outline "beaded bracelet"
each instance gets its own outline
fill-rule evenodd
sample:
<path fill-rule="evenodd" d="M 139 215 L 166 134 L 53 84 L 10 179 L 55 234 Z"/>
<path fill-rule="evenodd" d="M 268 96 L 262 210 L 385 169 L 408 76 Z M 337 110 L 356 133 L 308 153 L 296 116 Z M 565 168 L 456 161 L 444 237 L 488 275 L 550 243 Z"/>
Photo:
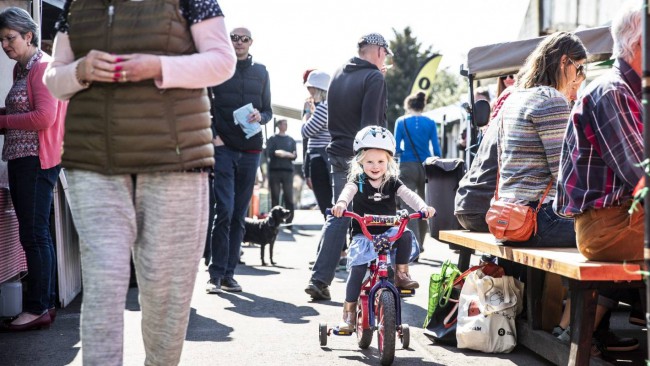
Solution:
<path fill-rule="evenodd" d="M 91 82 L 86 80 L 82 80 L 80 77 L 79 72 L 79 67 L 81 63 L 81 61 L 78 61 L 75 67 L 75 76 L 79 84 L 84 88 L 88 88 L 91 84 Z"/>

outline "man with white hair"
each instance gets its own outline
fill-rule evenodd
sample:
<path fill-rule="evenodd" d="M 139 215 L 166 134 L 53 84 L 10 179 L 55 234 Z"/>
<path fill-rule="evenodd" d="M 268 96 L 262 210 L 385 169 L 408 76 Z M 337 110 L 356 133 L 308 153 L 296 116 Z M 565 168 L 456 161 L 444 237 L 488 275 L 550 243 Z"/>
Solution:
<path fill-rule="evenodd" d="M 644 173 L 639 164 L 643 159 L 643 129 L 641 95 L 642 53 L 642 8 L 629 6 L 622 10 L 612 21 L 611 31 L 614 41 L 614 54 L 616 60 L 611 70 L 590 83 L 573 108 L 562 148 L 555 209 L 558 214 L 575 218 L 576 241 L 579 251 L 589 260 L 608 261 L 643 260 L 644 210 L 640 204 L 632 214 L 628 213 L 632 200 L 633 189 Z"/>

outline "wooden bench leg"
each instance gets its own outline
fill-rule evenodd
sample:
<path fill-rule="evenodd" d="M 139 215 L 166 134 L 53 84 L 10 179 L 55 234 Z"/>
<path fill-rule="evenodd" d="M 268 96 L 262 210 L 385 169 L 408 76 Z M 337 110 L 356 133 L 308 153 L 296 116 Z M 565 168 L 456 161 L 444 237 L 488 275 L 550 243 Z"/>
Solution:
<path fill-rule="evenodd" d="M 543 318 L 542 313 L 544 309 L 542 307 L 542 301 L 545 275 L 544 271 L 530 267 L 526 267 L 527 273 L 526 285 L 527 317 L 527 322 L 532 329 L 537 330 L 542 329 L 542 320 Z"/>
<path fill-rule="evenodd" d="M 471 261 L 471 256 L 475 250 L 471 249 L 462 247 L 459 250 L 459 258 L 458 263 L 457 265 L 460 271 L 463 272 L 469 269 L 470 259 Z"/>
<path fill-rule="evenodd" d="M 581 286 L 573 286 L 574 281 L 570 281 L 571 301 L 571 344 L 568 366 L 584 366 L 588 365 L 591 357 L 592 335 L 593 336 L 595 314 L 597 302 L 597 291 L 594 289 L 588 289 Z"/>

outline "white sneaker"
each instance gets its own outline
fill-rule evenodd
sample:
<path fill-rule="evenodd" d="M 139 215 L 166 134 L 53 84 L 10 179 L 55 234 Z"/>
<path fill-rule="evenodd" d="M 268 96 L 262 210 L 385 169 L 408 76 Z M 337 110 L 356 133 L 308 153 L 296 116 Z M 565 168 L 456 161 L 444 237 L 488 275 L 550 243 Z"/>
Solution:
<path fill-rule="evenodd" d="M 206 293 L 213 294 L 219 294 L 223 292 L 221 286 L 221 279 L 210 279 L 207 283 L 205 289 Z"/>

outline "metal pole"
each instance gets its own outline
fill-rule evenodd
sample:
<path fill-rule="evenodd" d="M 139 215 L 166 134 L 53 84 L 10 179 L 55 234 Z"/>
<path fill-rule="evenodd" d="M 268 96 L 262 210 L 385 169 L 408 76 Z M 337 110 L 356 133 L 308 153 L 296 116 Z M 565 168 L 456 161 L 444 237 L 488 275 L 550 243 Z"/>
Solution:
<path fill-rule="evenodd" d="M 641 101 L 643 106 L 643 136 L 645 161 L 650 157 L 650 123 L 648 119 L 650 116 L 650 105 L 647 103 L 650 98 L 650 55 L 648 55 L 648 49 L 650 49 L 650 17 L 648 3 L 650 0 L 643 0 L 643 7 L 644 12 L 643 19 L 643 55 L 642 68 L 643 72 L 642 79 Z M 650 266 L 650 215 L 645 214 L 645 234 L 643 243 L 644 247 L 644 253 L 645 265 L 646 271 Z M 650 289 L 646 280 L 646 304 L 650 304 Z M 646 194 L 644 203 L 644 207 L 650 207 L 650 195 Z M 648 316 L 648 310 L 646 310 L 646 325 L 650 327 L 650 316 Z M 650 337 L 647 337 L 646 341 L 650 351 Z M 646 187 L 650 186 L 648 178 L 646 176 Z M 646 276 L 643 276 L 645 281 Z"/>
<path fill-rule="evenodd" d="M 471 164 L 471 151 L 470 147 L 474 144 L 473 136 L 474 136 L 473 130 L 475 125 L 474 120 L 474 115 L 473 111 L 474 105 L 474 90 L 473 86 L 474 78 L 472 74 L 468 74 L 469 90 L 469 96 L 470 104 L 469 113 L 466 126 L 466 145 L 465 149 L 466 155 L 466 171 L 469 171 Z"/>
<path fill-rule="evenodd" d="M 38 1 L 33 1 L 32 6 L 32 16 L 35 23 L 38 24 L 40 30 L 42 35 L 42 0 L 36 0 Z M 41 48 L 41 44 L 42 38 L 43 37 L 39 36 L 39 43 L 36 47 Z"/>

